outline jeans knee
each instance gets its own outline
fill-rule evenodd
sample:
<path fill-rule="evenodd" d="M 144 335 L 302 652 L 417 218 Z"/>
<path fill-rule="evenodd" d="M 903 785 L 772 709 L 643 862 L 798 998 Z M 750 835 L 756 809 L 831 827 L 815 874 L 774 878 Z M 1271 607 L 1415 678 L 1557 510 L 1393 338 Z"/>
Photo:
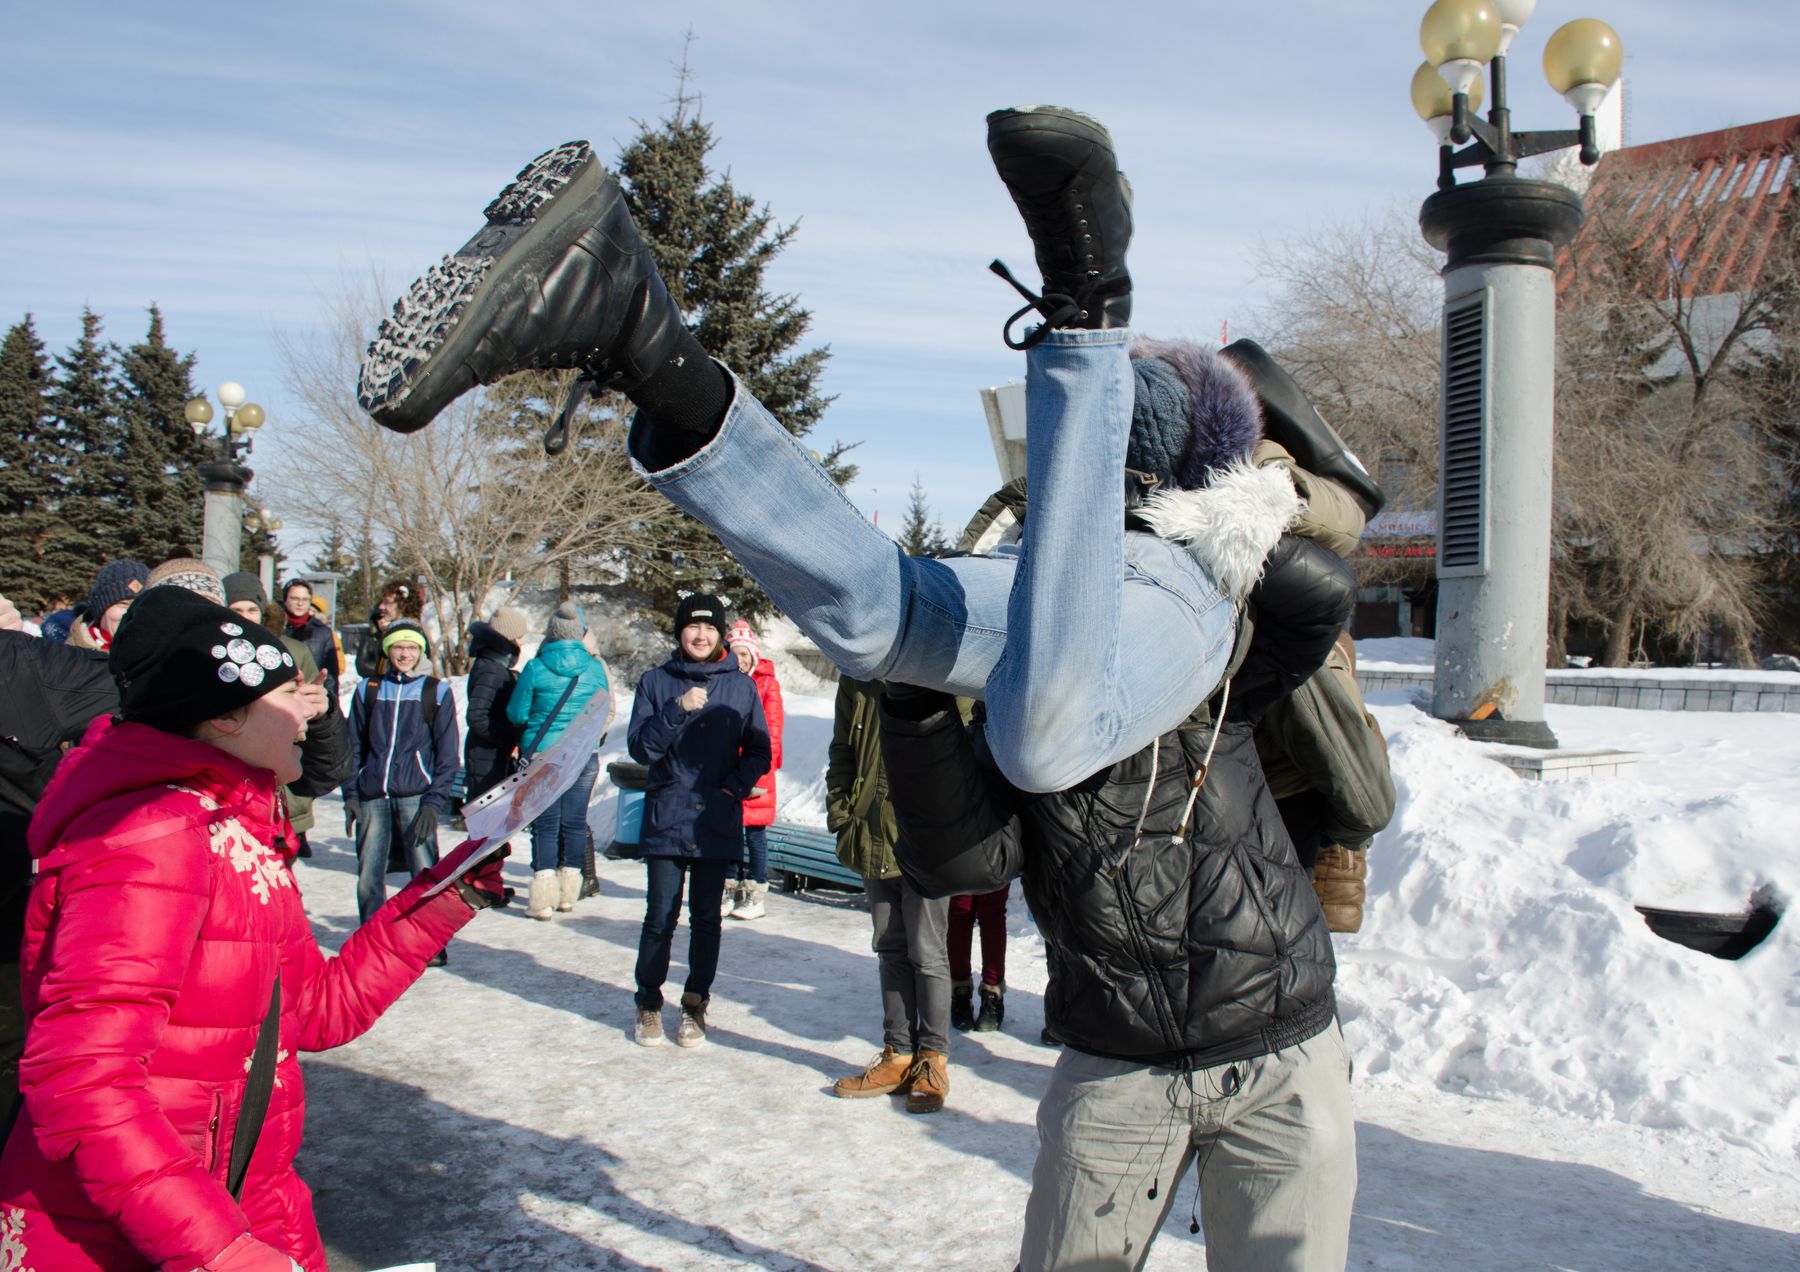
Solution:
<path fill-rule="evenodd" d="M 995 729 L 991 723 L 987 732 L 987 745 L 996 765 L 1009 783 L 1022 790 L 1035 793 L 1053 793 L 1074 785 L 1100 767 L 1092 755 L 1092 738 L 1076 739 L 1052 729 L 1022 728 Z"/>

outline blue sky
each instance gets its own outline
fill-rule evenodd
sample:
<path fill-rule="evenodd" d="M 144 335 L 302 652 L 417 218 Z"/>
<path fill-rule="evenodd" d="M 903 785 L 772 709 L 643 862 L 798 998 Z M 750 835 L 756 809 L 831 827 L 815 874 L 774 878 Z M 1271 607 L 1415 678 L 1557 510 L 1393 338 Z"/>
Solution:
<path fill-rule="evenodd" d="M 1407 102 L 1422 4 L 1371 0 L 1104 4 L 518 3 L 406 0 L 251 5 L 171 3 L 8 5 L 0 99 L 0 218 L 9 252 L 0 279 L 0 321 L 31 313 L 53 351 L 68 345 L 88 304 L 121 344 L 140 337 L 147 305 L 161 305 L 173 344 L 199 353 L 199 384 L 238 378 L 270 412 L 258 449 L 306 445 L 306 423 L 283 386 L 279 338 L 306 339 L 347 281 L 383 276 L 391 294 L 474 231 L 484 202 L 534 153 L 585 136 L 609 160 L 636 127 L 670 111 L 684 30 L 693 29 L 693 81 L 719 139 L 714 161 L 799 233 L 770 280 L 814 312 L 813 341 L 833 348 L 823 387 L 838 396 L 813 442 L 861 441 L 853 499 L 895 526 L 916 473 L 945 524 L 957 527 L 997 480 L 976 391 L 1023 373 L 998 336 L 1013 295 L 984 268 L 998 254 L 1029 277 L 1030 247 L 985 155 L 983 114 L 996 106 L 1043 100 L 1085 109 L 1108 123 L 1136 192 L 1137 325 L 1160 336 L 1253 335 L 1265 296 L 1253 272 L 1253 251 L 1335 222 L 1413 209 L 1433 188 L 1434 145 Z M 1704 9 L 1670 0 L 1541 1 L 1511 58 L 1515 121 L 1522 127 L 1568 127 L 1573 116 L 1544 83 L 1537 62 L 1550 31 L 1575 16 L 1611 20 L 1626 47 L 1628 141 L 1646 142 L 1800 111 L 1785 34 L 1769 27 L 1770 0 L 1718 0 Z"/>

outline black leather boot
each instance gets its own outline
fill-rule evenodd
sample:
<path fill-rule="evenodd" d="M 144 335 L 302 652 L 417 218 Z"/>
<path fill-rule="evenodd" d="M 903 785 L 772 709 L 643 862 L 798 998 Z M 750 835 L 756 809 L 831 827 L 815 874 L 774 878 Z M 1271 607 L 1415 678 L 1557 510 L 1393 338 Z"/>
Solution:
<path fill-rule="evenodd" d="M 975 1015 L 973 1005 L 973 983 L 968 980 L 957 980 L 952 983 L 951 1018 L 952 1027 L 960 1031 L 969 1031 L 975 1027 Z"/>
<path fill-rule="evenodd" d="M 1360 506 L 1366 518 L 1373 519 L 1385 504 L 1385 493 L 1291 375 L 1256 342 L 1242 338 L 1224 347 L 1220 352 L 1242 369 L 1251 381 L 1263 409 L 1266 436 L 1288 451 L 1300 468 L 1339 483 Z"/>
<path fill-rule="evenodd" d="M 551 149 L 528 164 L 486 209 L 487 226 L 416 282 L 381 325 L 362 364 L 358 400 L 380 425 L 403 433 L 421 429 L 461 393 L 524 369 L 582 368 L 595 385 L 628 392 L 652 375 L 686 329 L 628 212 L 618 181 L 603 169 L 584 140 Z"/>
<path fill-rule="evenodd" d="M 1107 129 L 1088 116 L 1064 108 L 1035 106 L 995 111 L 988 116 L 988 148 L 1000 176 L 1025 222 L 1043 281 L 1043 296 L 1033 296 L 996 262 L 994 268 L 1032 302 L 1007 325 L 1036 308 L 1045 320 L 1043 330 L 1056 327 L 1105 328 L 1129 325 L 1131 282 L 1124 262 L 1132 231 L 1130 186 L 1118 169 Z M 1041 336 L 1017 343 L 1008 335 L 1009 347 L 1026 347 Z"/>
<path fill-rule="evenodd" d="M 973 1027 L 975 1032 L 992 1032 L 1000 1029 L 1004 1019 L 1004 985 L 991 985 L 984 983 L 979 986 L 979 994 L 981 1001 L 980 1013 Z"/>

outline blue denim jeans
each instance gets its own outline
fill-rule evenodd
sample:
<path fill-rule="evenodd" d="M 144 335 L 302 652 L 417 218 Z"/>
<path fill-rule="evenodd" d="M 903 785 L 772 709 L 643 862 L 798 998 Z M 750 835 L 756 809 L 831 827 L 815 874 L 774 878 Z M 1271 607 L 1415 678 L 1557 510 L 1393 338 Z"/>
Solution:
<path fill-rule="evenodd" d="M 1125 330 L 1055 331 L 1027 354 L 1027 472 L 1031 503 L 1018 551 L 980 557 L 912 558 L 864 518 L 802 446 L 740 386 L 718 434 L 695 455 L 660 471 L 637 470 L 676 504 L 710 527 L 774 600 L 845 674 L 861 679 L 888 679 L 986 699 L 988 748 L 1008 781 L 1029 791 L 1060 790 L 1139 750 L 1186 718 L 1215 688 L 1227 664 L 1236 627 L 1234 608 L 1210 575 L 1180 546 L 1124 528 L 1124 457 L 1134 392 Z"/>
<path fill-rule="evenodd" d="M 748 879 L 763 884 L 768 883 L 768 865 L 769 855 L 766 826 L 745 825 L 744 832 L 746 855 L 737 865 L 736 878 L 741 881 Z"/>
<path fill-rule="evenodd" d="M 678 922 L 684 879 L 687 883 L 690 930 L 687 978 L 683 990 L 707 997 L 716 974 L 721 940 L 721 903 L 723 884 L 734 863 L 728 861 L 647 856 L 645 860 L 647 885 L 646 908 L 635 972 L 637 1006 L 655 1010 L 663 1005 L 662 987 L 667 978 L 674 933 Z"/>
<path fill-rule="evenodd" d="M 415 842 L 409 832 L 422 802 L 422 796 L 363 799 L 357 826 L 357 846 L 359 861 L 357 896 L 360 921 L 366 921 L 385 902 L 387 891 L 385 879 L 391 843 L 399 839 L 409 874 L 416 875 L 437 862 L 438 854 L 435 837 Z"/>
<path fill-rule="evenodd" d="M 587 815 L 590 797 L 598 775 L 598 754 L 589 760 L 572 787 L 531 824 L 532 850 L 532 867 L 534 871 L 553 870 L 559 867 L 582 868 L 587 841 Z"/>

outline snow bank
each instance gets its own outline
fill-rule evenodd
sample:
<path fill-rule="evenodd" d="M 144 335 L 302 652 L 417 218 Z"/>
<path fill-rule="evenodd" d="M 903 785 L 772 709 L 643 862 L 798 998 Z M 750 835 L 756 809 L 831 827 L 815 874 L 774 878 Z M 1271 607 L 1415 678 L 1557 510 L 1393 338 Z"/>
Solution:
<path fill-rule="evenodd" d="M 1660 713 L 1552 705 L 1548 720 L 1566 747 L 1617 746 L 1645 754 L 1639 777 L 1542 784 L 1523 780 L 1416 706 L 1414 694 L 1377 694 L 1370 704 L 1388 739 L 1400 803 L 1395 818 L 1371 849 L 1370 903 L 1362 932 L 1338 937 L 1340 1006 L 1362 1081 L 1393 1089 L 1422 1088 L 1525 1101 L 1557 1111 L 1669 1129 L 1688 1128 L 1791 1157 L 1800 1141 L 1800 914 L 1789 915 L 1763 945 L 1739 962 L 1724 962 L 1671 944 L 1652 934 L 1632 905 L 1742 911 L 1753 891 L 1770 884 L 1785 897 L 1800 896 L 1800 857 L 1792 829 L 1800 824 L 1800 725 L 1786 716 Z M 780 800 L 783 819 L 823 825 L 823 775 L 832 719 L 831 700 L 790 693 Z"/>

